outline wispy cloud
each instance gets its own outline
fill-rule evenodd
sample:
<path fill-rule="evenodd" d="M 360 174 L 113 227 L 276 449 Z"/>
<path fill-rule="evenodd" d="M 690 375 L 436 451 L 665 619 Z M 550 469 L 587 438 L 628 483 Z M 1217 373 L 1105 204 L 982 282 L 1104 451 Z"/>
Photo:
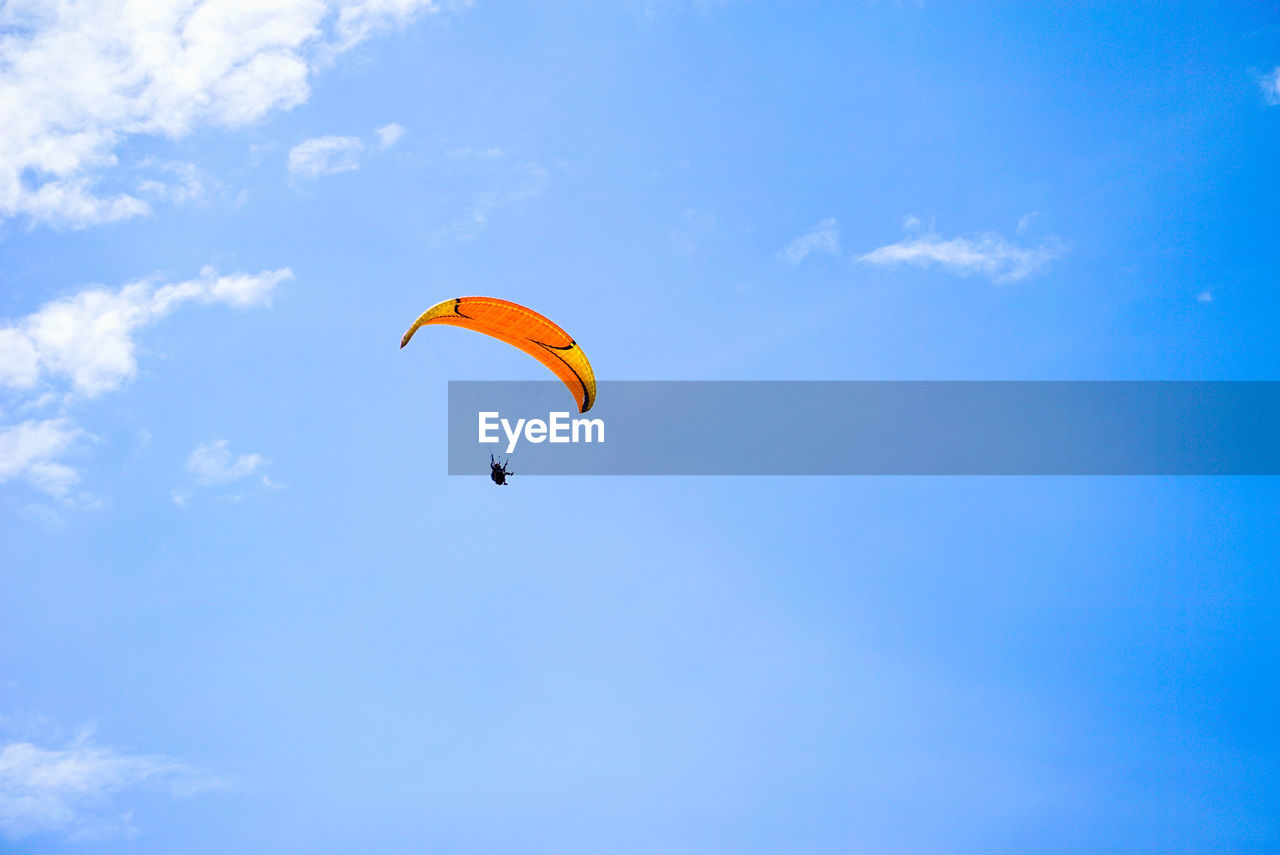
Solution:
<path fill-rule="evenodd" d="M 94 288 L 48 304 L 13 325 L 0 328 L 0 386 L 31 391 L 43 381 L 66 379 L 76 394 L 91 398 L 116 388 L 136 375 L 135 338 L 138 331 L 187 303 L 222 304 L 243 307 L 268 304 L 275 285 L 293 277 L 288 268 L 254 274 L 237 273 L 220 277 L 212 267 L 205 267 L 198 278 L 179 283 L 158 285 L 151 281 L 137 282 L 114 291 Z"/>
<path fill-rule="evenodd" d="M 177 204 L 194 203 L 204 200 L 206 196 L 206 180 L 199 167 L 189 163 L 145 164 L 157 167 L 161 175 L 166 175 L 165 181 L 154 177 L 141 180 L 136 188 L 139 195 L 152 199 L 170 201 Z"/>
<path fill-rule="evenodd" d="M 52 496 L 66 498 L 79 481 L 79 474 L 71 467 L 57 460 L 64 455 L 81 439 L 84 433 L 65 418 L 60 419 L 28 420 L 12 426 L 0 426 L 0 483 L 13 479 L 23 479 Z"/>
<path fill-rule="evenodd" d="M 354 137 L 325 136 L 306 140 L 291 149 L 288 156 L 288 171 L 293 177 L 314 178 L 323 175 L 334 174 L 358 169 L 363 148 L 362 142 Z"/>
<path fill-rule="evenodd" d="M 289 152 L 286 167 L 293 178 L 314 178 L 358 169 L 365 149 L 364 143 L 358 137 L 330 135 L 308 139 L 296 145 Z M 377 148 L 384 150 L 394 145 L 405 134 L 405 128 L 395 122 L 376 128 Z"/>
<path fill-rule="evenodd" d="M 130 382 L 137 374 L 137 337 L 141 330 L 187 304 L 221 304 L 236 307 L 268 305 L 275 286 L 293 276 L 288 268 L 254 274 L 238 273 L 220 276 L 213 268 L 205 267 L 196 279 L 164 285 L 152 280 L 133 283 L 116 290 L 92 288 L 46 304 L 33 313 L 0 329 L 0 391 L 18 410 L 28 413 L 102 395 Z M 11 424 L 0 414 L 0 482 L 21 479 L 56 497 L 67 498 L 79 475 L 61 459 L 87 435 L 63 415 L 57 418 L 30 418 Z"/>
<path fill-rule="evenodd" d="M 226 438 L 201 443 L 190 453 L 186 462 L 186 469 L 193 476 L 195 487 L 213 487 L 224 486 L 255 477 L 262 487 L 275 488 L 281 486 L 260 471 L 271 461 L 258 453 L 235 454 L 230 450 Z M 171 491 L 171 499 L 180 506 L 185 506 L 194 493 L 193 487 L 180 487 Z"/>
<path fill-rule="evenodd" d="M 540 195 L 549 183 L 548 172 L 542 167 L 532 162 L 517 166 L 507 186 L 481 193 L 458 220 L 436 236 L 441 239 L 460 242 L 472 241 L 489 226 L 490 216 L 494 211 Z"/>
<path fill-rule="evenodd" d="M 403 25 L 420 11 L 436 12 L 447 9 L 461 10 L 473 6 L 473 0 L 338 0 L 325 5 L 339 10 L 333 29 L 334 40 L 325 46 L 323 53 L 340 53 L 358 44 L 378 31 L 392 25 Z"/>
<path fill-rule="evenodd" d="M 380 127 L 376 130 L 379 140 L 379 147 L 384 149 L 393 145 L 402 137 L 405 132 L 405 128 L 397 123 L 391 123 Z"/>
<path fill-rule="evenodd" d="M 972 238 L 943 238 L 930 232 L 878 248 L 859 257 L 860 262 L 881 266 L 907 264 L 923 268 L 939 267 L 961 276 L 982 275 L 998 283 L 1011 282 L 1027 278 L 1041 270 L 1051 261 L 1060 256 L 1063 250 L 1061 242 L 1052 238 L 1038 246 L 1030 247 L 1017 245 L 991 233 Z"/>
<path fill-rule="evenodd" d="M 132 754 L 93 744 L 91 730 L 84 731 L 65 748 L 49 749 L 27 742 L 11 742 L 0 747 L 0 830 L 10 841 L 41 832 L 53 832 L 76 838 L 110 836 L 133 833 L 131 813 L 117 802 L 130 791 L 148 787 L 160 789 L 175 797 L 187 797 L 212 790 L 224 789 L 227 784 L 179 760 L 161 755 Z"/>
<path fill-rule="evenodd" d="M 1273 105 L 1280 105 L 1280 66 L 1279 66 L 1264 77 L 1261 82 L 1264 95 L 1268 104 Z"/>
<path fill-rule="evenodd" d="M 137 3 L 124 0 L 84 0 L 77 2 L 0 4 L 0 103 L 6 131 L 0 135 L 0 219 L 24 215 L 32 221 L 76 227 L 149 213 L 149 202 L 122 189 L 102 190 L 99 186 L 118 164 L 117 150 L 126 139 L 137 136 L 180 137 L 202 126 L 239 127 L 307 101 L 310 74 L 381 28 L 403 24 L 422 11 L 435 11 L 446 5 L 432 0 L 274 0 L 270 3 L 221 0 L 189 0 L 179 3 Z"/>
<path fill-rule="evenodd" d="M 715 214 L 709 211 L 691 208 L 682 212 L 679 217 L 679 226 L 669 234 L 669 245 L 679 254 L 688 256 L 697 251 L 703 240 L 716 231 L 718 224 L 718 219 Z"/>
<path fill-rule="evenodd" d="M 469 147 L 462 147 L 451 149 L 445 152 L 446 158 L 457 160 L 462 159 L 493 160 L 502 159 L 506 155 L 502 148 L 496 146 L 482 149 Z"/>
<path fill-rule="evenodd" d="M 838 226 L 835 218 L 826 218 L 806 234 L 794 240 L 777 254 L 779 260 L 792 265 L 798 264 L 808 255 L 815 252 L 827 253 L 839 257 L 841 251 Z"/>
<path fill-rule="evenodd" d="M 198 483 L 204 485 L 216 485 L 229 483 L 254 475 L 270 460 L 256 453 L 237 455 L 233 455 L 228 448 L 228 440 L 222 439 L 202 443 L 190 453 L 187 462 L 187 470 L 195 476 Z M 270 484 L 264 476 L 264 482 Z"/>

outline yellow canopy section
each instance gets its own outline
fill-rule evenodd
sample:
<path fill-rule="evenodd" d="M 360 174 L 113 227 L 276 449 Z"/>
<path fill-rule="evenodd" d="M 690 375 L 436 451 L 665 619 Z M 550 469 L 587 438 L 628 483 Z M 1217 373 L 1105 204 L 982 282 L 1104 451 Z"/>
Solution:
<path fill-rule="evenodd" d="M 589 361 L 577 343 L 561 328 L 544 316 L 522 305 L 491 297 L 461 297 L 439 303 L 420 315 L 405 333 L 401 342 L 402 349 L 420 327 L 432 324 L 446 324 L 476 331 L 498 339 L 520 349 L 548 367 L 569 389 L 578 403 L 580 414 L 590 410 L 596 398 L 596 381 Z"/>

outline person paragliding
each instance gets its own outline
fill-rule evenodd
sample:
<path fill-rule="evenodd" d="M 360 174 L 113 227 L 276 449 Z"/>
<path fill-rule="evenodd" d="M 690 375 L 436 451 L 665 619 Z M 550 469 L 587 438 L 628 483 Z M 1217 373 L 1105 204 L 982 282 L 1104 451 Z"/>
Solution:
<path fill-rule="evenodd" d="M 504 486 L 508 485 L 506 479 L 509 476 L 515 474 L 505 467 L 510 462 L 503 463 L 495 460 L 491 453 L 491 478 L 496 485 Z"/>
<path fill-rule="evenodd" d="M 496 298 L 472 296 L 456 298 L 439 303 L 421 314 L 403 335 L 400 346 L 404 348 L 420 327 L 436 324 L 456 326 L 482 333 L 516 347 L 539 361 L 554 373 L 573 395 L 580 414 L 587 412 L 595 404 L 597 385 L 591 364 L 576 341 L 551 320 L 529 308 L 516 303 Z M 491 478 L 496 485 L 507 486 L 506 478 L 513 473 L 498 461 L 491 456 Z"/>

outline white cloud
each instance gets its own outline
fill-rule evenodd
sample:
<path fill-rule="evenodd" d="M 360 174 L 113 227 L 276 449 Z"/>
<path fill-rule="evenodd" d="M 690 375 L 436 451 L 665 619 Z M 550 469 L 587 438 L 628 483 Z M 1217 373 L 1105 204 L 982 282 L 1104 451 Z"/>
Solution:
<path fill-rule="evenodd" d="M 1205 291 L 1200 293 L 1197 297 L 1198 301 L 1207 303 L 1213 301 L 1213 297 L 1212 293 L 1208 291 Z"/>
<path fill-rule="evenodd" d="M 1280 105 L 1280 67 L 1277 67 L 1269 74 L 1264 77 L 1261 82 L 1264 94 L 1268 104 L 1273 105 Z"/>
<path fill-rule="evenodd" d="M 385 149 L 395 144 L 403 135 L 405 131 L 404 127 L 395 123 L 390 123 L 377 129 L 377 133 L 379 138 L 379 147 Z"/>
<path fill-rule="evenodd" d="M 335 42 L 327 49 L 336 52 L 344 51 L 364 40 L 378 30 L 394 25 L 403 25 L 421 10 L 438 11 L 444 8 L 462 9 L 472 5 L 472 0 L 339 0 L 335 5 L 339 12 L 334 28 Z"/>
<path fill-rule="evenodd" d="M 0 830 L 10 841 L 40 832 L 54 832 L 73 837 L 99 837 L 132 832 L 131 814 L 112 802 L 120 794 L 145 786 L 161 787 L 174 797 L 186 797 L 227 785 L 175 759 L 158 755 L 130 754 L 92 744 L 89 732 L 83 733 L 64 749 L 47 749 L 28 742 L 11 742 L 0 748 Z"/>
<path fill-rule="evenodd" d="M 57 460 L 74 446 L 84 433 L 65 419 L 30 420 L 11 426 L 0 426 L 0 483 L 15 479 L 23 479 L 54 496 L 65 497 L 80 479 L 75 470 Z"/>
<path fill-rule="evenodd" d="M 208 486 L 230 483 L 253 475 L 270 461 L 257 453 L 237 455 L 233 455 L 228 448 L 228 441 L 223 439 L 201 443 L 189 455 L 185 468 L 195 476 L 197 483 Z M 263 476 L 264 485 L 272 483 Z"/>
<path fill-rule="evenodd" d="M 223 304 L 240 308 L 269 304 L 274 287 L 294 274 L 287 268 L 255 274 L 237 273 L 221 276 L 207 266 L 196 279 L 166 285 L 144 280 L 115 290 L 90 288 L 63 299 L 47 303 L 32 314 L 0 329 L 0 389 L 24 411 L 38 410 L 56 404 L 100 396 L 125 384 L 137 374 L 136 348 L 138 332 L 185 304 Z M 79 473 L 61 460 L 87 435 L 64 417 L 8 423 L 0 414 L 0 482 L 22 480 L 55 497 L 69 501 Z"/>
<path fill-rule="evenodd" d="M 288 169 L 290 174 L 296 177 L 310 178 L 358 169 L 363 146 L 358 138 L 350 137 L 326 136 L 306 140 L 291 149 L 288 156 Z"/>
<path fill-rule="evenodd" d="M 34 386 L 40 375 L 40 358 L 35 345 L 25 333 L 19 329 L 0 327 L 0 385 L 22 388 Z"/>
<path fill-rule="evenodd" d="M 257 453 L 235 454 L 230 450 L 226 438 L 201 443 L 189 454 L 186 463 L 186 469 L 193 477 L 195 487 L 219 487 L 255 477 L 263 488 L 277 488 L 281 486 L 262 473 L 262 469 L 270 463 L 269 459 Z M 194 494 L 194 486 L 177 487 L 171 491 L 171 498 L 179 507 L 185 507 Z M 219 499 L 239 501 L 243 495 L 223 495 Z"/>
<path fill-rule="evenodd" d="M 0 138 L 0 219 L 24 215 L 33 221 L 77 227 L 149 213 L 149 203 L 120 189 L 101 191 L 97 185 L 118 164 L 117 149 L 126 138 L 142 135 L 178 138 L 201 126 L 237 127 L 257 121 L 273 111 L 290 109 L 308 100 L 310 73 L 379 29 L 406 23 L 415 13 L 441 9 L 435 0 L 176 0 L 82 0 L 78 2 L 12 0 L 0 5 L 0 115 L 5 119 Z"/>
<path fill-rule="evenodd" d="M 140 181 L 136 189 L 139 194 L 154 199 L 171 201 L 179 204 L 203 201 L 206 195 L 205 179 L 198 167 L 189 163 L 169 163 L 159 165 L 159 169 L 174 176 L 173 180 L 167 182 L 151 178 Z"/>
<path fill-rule="evenodd" d="M 777 254 L 779 259 L 793 265 L 798 264 L 812 252 L 824 252 L 838 257 L 840 253 L 840 244 L 838 227 L 835 218 L 826 218 L 808 233 L 794 240 Z"/>
<path fill-rule="evenodd" d="M 135 335 L 139 329 L 158 320 L 185 303 L 222 303 L 240 307 L 267 304 L 276 284 L 293 277 L 288 268 L 254 274 L 238 273 L 220 277 L 212 267 L 205 267 L 196 280 L 158 286 L 146 281 L 130 284 L 118 290 L 89 289 L 62 300 L 51 302 L 12 326 L 0 327 L 0 384 L 19 389 L 33 389 L 42 379 L 65 378 L 78 396 L 93 397 L 116 388 L 136 374 Z"/>
<path fill-rule="evenodd" d="M 882 266 L 891 266 L 903 263 L 925 268 L 939 266 L 962 276 L 983 275 L 998 283 L 1017 281 L 1035 273 L 1063 252 L 1061 245 L 1055 238 L 1037 247 L 1024 247 L 1013 244 L 996 235 L 985 235 L 975 238 L 958 238 L 944 239 L 934 234 L 927 234 L 881 247 L 860 257 L 861 262 Z"/>

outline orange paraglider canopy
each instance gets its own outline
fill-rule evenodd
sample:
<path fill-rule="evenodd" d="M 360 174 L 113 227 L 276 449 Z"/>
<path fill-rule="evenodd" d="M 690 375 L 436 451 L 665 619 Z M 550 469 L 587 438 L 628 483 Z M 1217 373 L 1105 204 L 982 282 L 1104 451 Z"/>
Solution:
<path fill-rule="evenodd" d="M 561 328 L 544 316 L 524 306 L 498 298 L 472 296 L 456 298 L 439 303 L 418 317 L 402 337 L 401 348 L 405 346 L 420 327 L 432 324 L 445 324 L 472 330 L 494 337 L 525 352 L 546 366 L 566 385 L 577 401 L 580 414 L 590 410 L 596 398 L 596 381 L 589 361 L 577 343 Z"/>

